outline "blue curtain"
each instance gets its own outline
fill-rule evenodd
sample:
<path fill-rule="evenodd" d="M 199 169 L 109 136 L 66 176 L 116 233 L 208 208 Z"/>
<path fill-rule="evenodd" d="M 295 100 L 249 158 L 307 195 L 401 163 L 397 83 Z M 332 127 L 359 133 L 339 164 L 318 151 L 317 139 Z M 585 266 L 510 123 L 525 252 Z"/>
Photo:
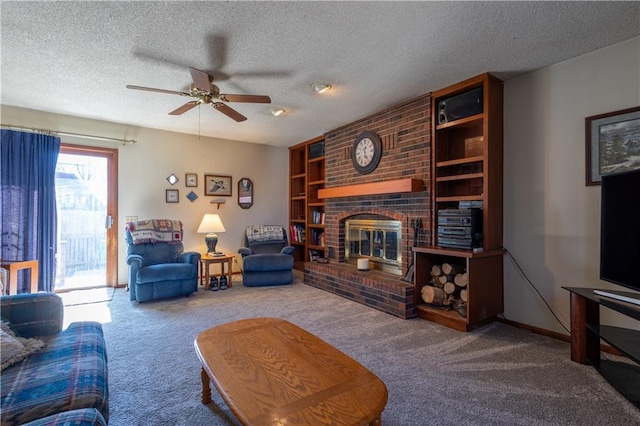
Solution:
<path fill-rule="evenodd" d="M 55 172 L 60 146 L 60 138 L 55 136 L 2 129 L 1 134 L 0 171 L 1 200 L 0 208 L 1 217 L 0 221 L 1 247 L 0 257 L 4 260 L 30 260 L 37 259 L 39 263 L 39 290 L 50 292 L 54 290 L 56 272 L 57 220 L 56 213 Z M 18 293 L 29 291 L 29 282 L 26 278 L 26 270 L 18 279 Z"/>

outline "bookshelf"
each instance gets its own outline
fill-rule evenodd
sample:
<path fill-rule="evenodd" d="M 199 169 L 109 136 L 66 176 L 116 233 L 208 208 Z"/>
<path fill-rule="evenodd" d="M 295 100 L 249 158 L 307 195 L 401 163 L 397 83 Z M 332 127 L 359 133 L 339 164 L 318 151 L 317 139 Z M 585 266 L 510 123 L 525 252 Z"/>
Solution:
<path fill-rule="evenodd" d="M 289 232 L 291 245 L 295 247 L 294 258 L 294 267 L 303 271 L 303 263 L 310 260 L 310 253 L 323 257 L 325 256 L 325 205 L 324 200 L 318 197 L 319 191 L 325 188 L 325 175 L 324 137 L 317 137 L 289 148 L 290 156 L 289 179 Z"/>

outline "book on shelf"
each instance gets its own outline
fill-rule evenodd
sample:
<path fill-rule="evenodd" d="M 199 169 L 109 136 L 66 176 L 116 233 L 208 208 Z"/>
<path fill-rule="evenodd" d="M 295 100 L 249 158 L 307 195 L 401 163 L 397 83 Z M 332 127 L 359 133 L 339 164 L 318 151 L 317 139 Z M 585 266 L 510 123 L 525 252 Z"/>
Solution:
<path fill-rule="evenodd" d="M 303 225 L 297 224 L 291 224 L 290 227 L 290 237 L 292 242 L 301 242 L 299 243 L 305 242 L 305 229 Z"/>
<path fill-rule="evenodd" d="M 313 211 L 312 218 L 312 223 L 315 224 L 324 224 L 325 212 Z"/>
<path fill-rule="evenodd" d="M 312 244 L 318 246 L 323 246 L 324 248 L 325 242 L 325 235 L 324 231 L 320 231 L 314 230 L 313 231 L 311 235 L 311 239 Z"/>

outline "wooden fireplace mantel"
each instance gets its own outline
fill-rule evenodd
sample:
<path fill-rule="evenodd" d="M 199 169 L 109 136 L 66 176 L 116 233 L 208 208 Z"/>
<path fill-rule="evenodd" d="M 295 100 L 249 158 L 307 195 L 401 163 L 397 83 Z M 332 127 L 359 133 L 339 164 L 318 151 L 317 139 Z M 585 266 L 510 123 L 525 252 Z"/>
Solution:
<path fill-rule="evenodd" d="M 322 199 L 348 197 L 353 196 L 376 195 L 398 193 L 421 192 L 424 190 L 424 185 L 421 179 L 408 178 L 397 180 L 351 185 L 336 187 L 326 188 L 318 190 L 318 198 Z"/>

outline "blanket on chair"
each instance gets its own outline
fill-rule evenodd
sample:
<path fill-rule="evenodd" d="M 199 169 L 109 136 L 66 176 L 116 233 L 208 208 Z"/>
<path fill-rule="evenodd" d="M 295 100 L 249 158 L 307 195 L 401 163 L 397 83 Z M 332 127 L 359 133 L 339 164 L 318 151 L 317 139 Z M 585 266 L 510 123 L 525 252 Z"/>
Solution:
<path fill-rule="evenodd" d="M 255 242 L 272 241 L 276 241 L 283 240 L 284 236 L 283 233 L 282 226 L 276 225 L 252 225 L 247 227 L 246 231 L 247 241 L 250 243 Z"/>
<path fill-rule="evenodd" d="M 183 238 L 183 233 L 182 222 L 177 220 L 161 219 L 153 219 L 134 222 L 129 222 L 125 225 L 131 235 L 134 245 L 150 243 L 165 242 L 165 243 L 174 244 L 181 242 Z"/>

